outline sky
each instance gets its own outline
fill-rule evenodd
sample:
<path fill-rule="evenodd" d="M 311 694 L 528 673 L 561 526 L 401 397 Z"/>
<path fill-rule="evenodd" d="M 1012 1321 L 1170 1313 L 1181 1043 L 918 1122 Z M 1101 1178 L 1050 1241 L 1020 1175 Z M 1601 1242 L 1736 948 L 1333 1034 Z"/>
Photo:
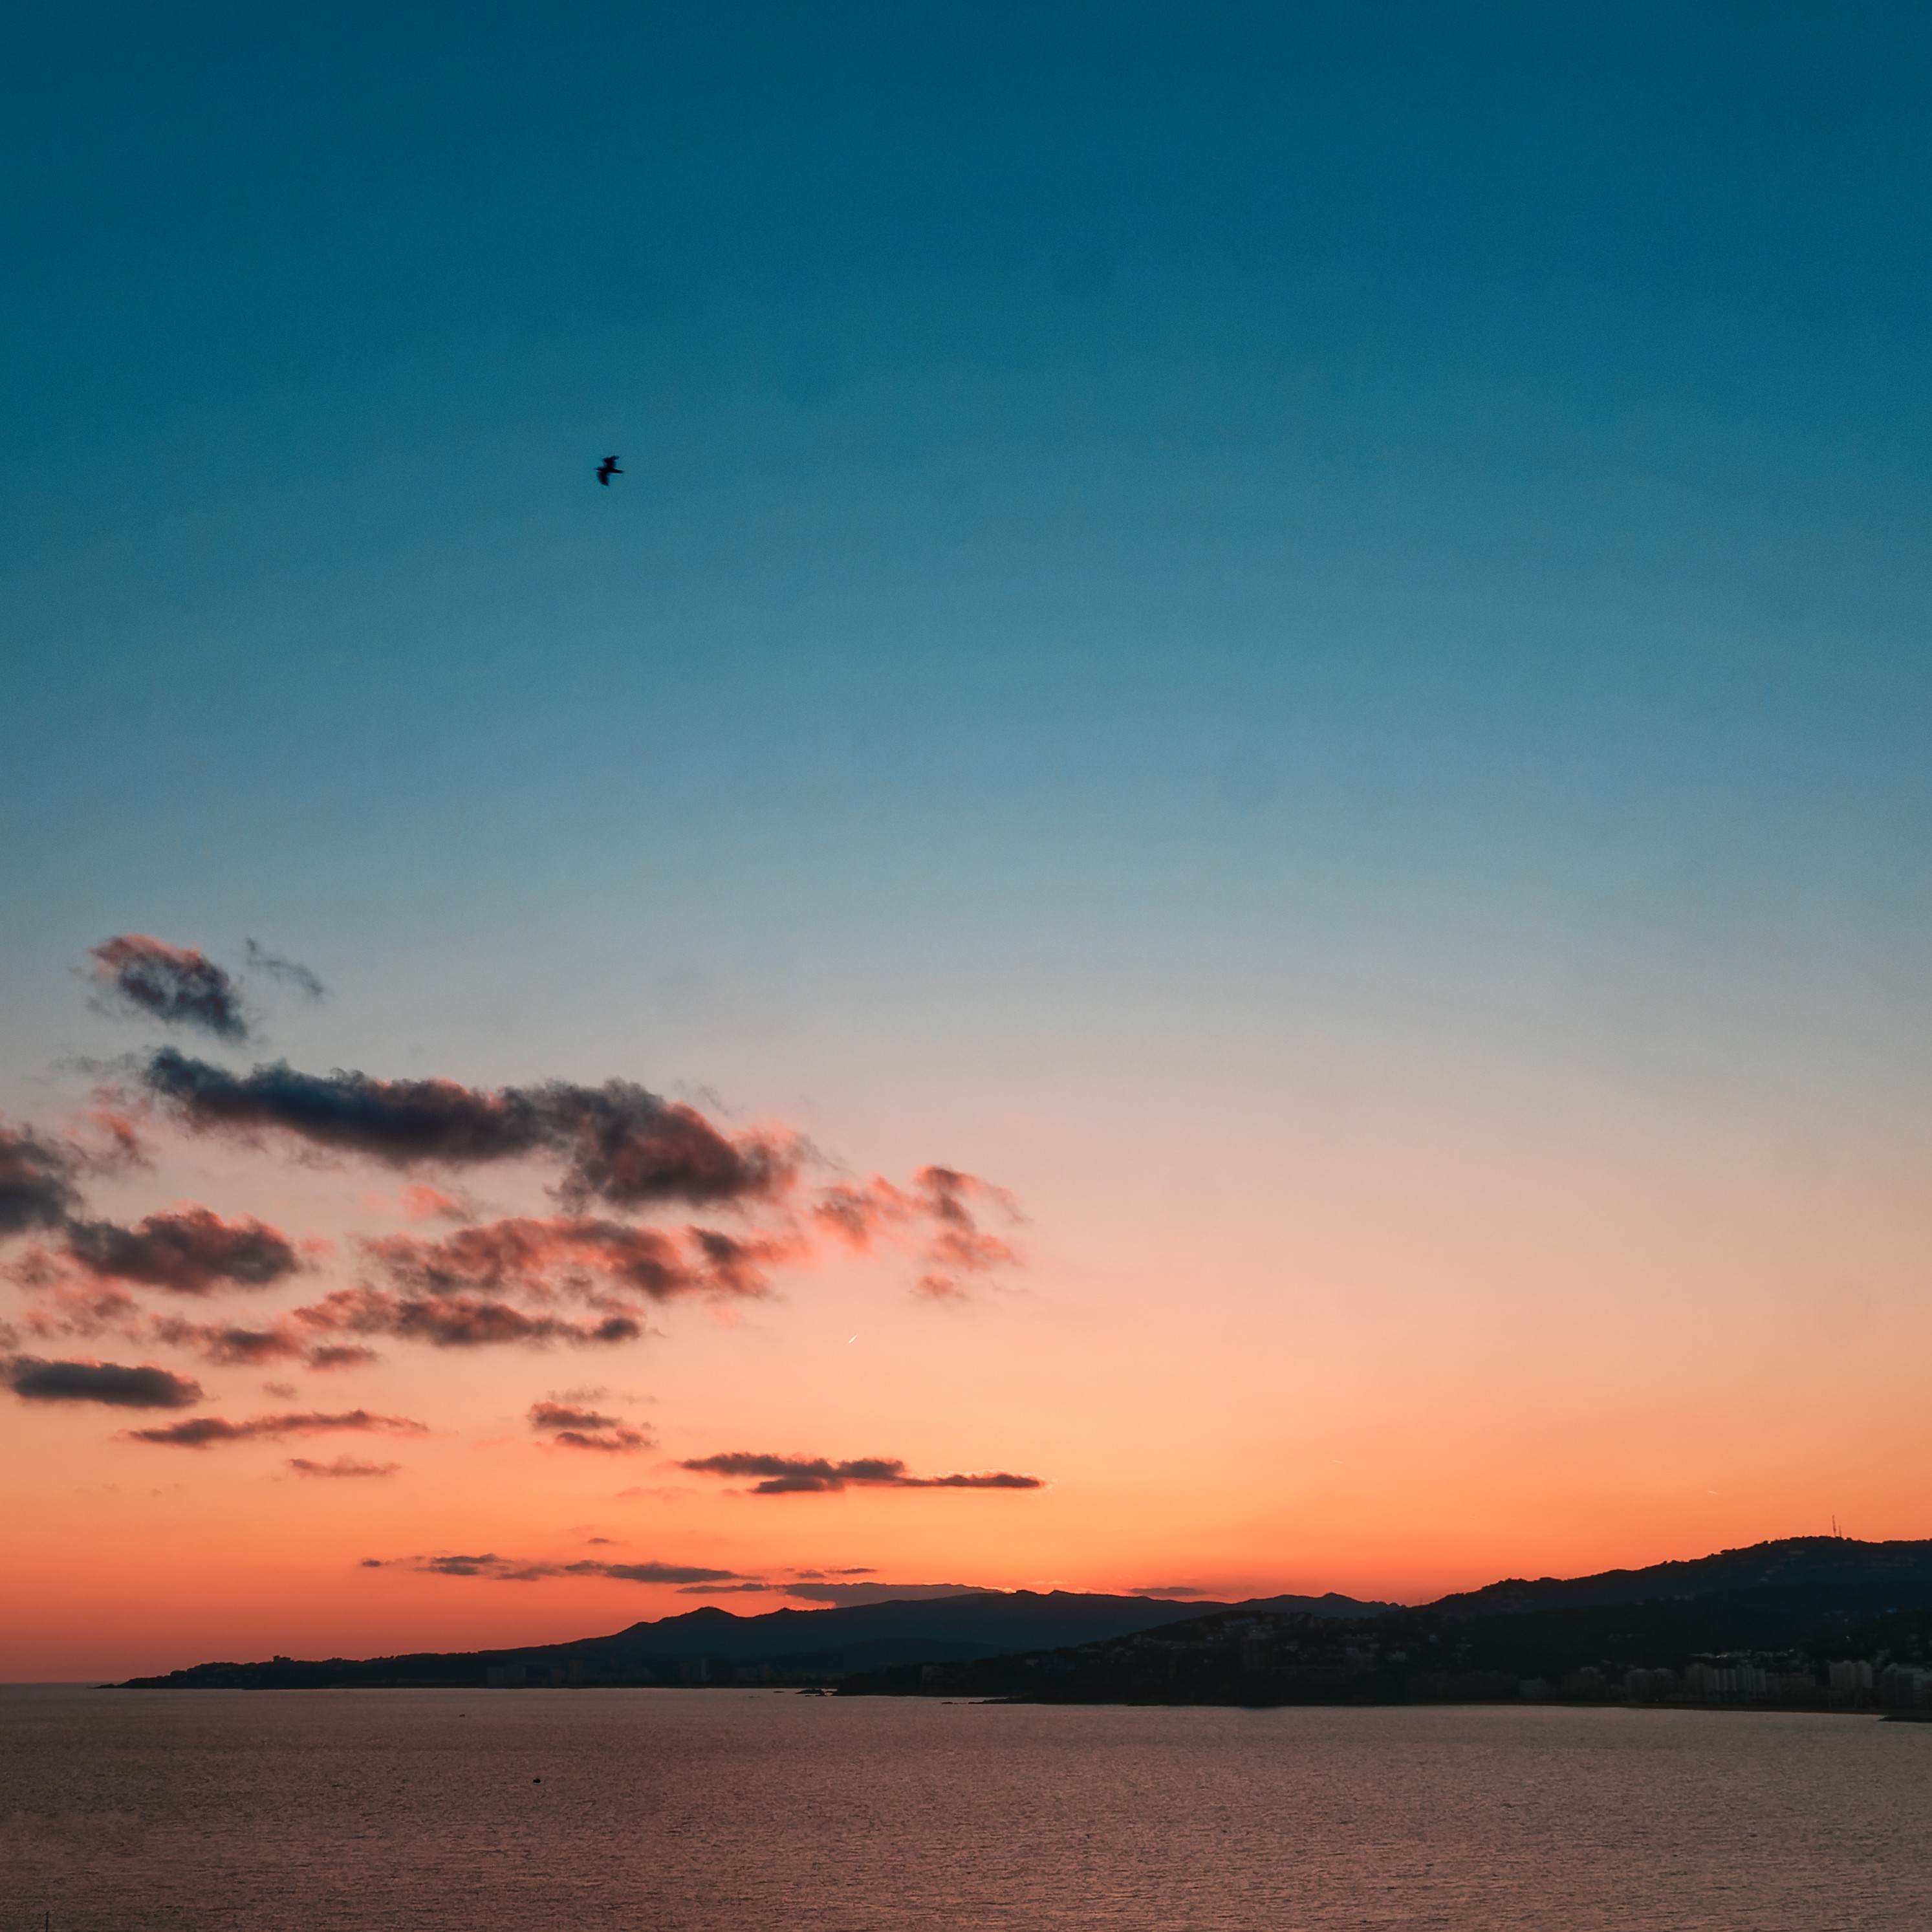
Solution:
<path fill-rule="evenodd" d="M 1932 1204 L 1931 672 L 1931 20 L 1907 6 L 1408 4 L 224 7 L 28 6 L 0 83 L 0 1678 L 565 1639 L 712 1603 L 748 1612 L 911 1584 L 1422 1599 L 1509 1574 L 1579 1574 L 1799 1533 L 1924 1537 Z"/>

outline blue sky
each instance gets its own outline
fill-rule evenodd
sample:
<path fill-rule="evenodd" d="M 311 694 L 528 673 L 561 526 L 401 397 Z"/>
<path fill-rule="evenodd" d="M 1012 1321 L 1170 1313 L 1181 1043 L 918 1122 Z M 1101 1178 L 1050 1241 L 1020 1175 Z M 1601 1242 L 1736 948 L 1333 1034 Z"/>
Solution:
<path fill-rule="evenodd" d="M 1288 960 L 1412 1010 L 1419 950 L 1469 989 L 1541 948 L 1559 991 L 1608 956 L 1733 1024 L 1737 1002 L 1804 1006 L 1811 975 L 1880 971 L 1875 1060 L 1893 1064 L 1923 949 L 1928 152 L 1918 111 L 1932 29 L 1910 8 L 1058 8 L 516 10 L 42 10 L 27 23 L 8 105 L 7 252 L 26 296 L 5 311 L 4 616 L 14 666 L 3 766 L 10 962 L 38 1033 L 68 996 L 47 971 L 97 929 L 277 930 L 342 966 L 460 943 L 472 974 L 560 985 L 615 946 L 671 974 L 775 968 L 873 1012 L 965 1002 L 1006 1029 L 1141 1006 L 1202 973 L 1252 986 Z M 586 494 L 587 464 L 610 448 L 628 474 Z M 1546 1050 L 1596 1052 L 1559 1016 Z M 1521 1032 L 1520 986 L 1493 1030 Z"/>

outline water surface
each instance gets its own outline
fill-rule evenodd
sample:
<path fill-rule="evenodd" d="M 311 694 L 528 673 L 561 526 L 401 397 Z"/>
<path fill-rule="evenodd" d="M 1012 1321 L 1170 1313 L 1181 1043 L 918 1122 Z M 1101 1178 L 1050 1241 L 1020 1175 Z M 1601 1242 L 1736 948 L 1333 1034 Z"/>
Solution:
<path fill-rule="evenodd" d="M 1006 1706 L 729 1690 L 111 1692 L 38 1687 L 0 1692 L 0 1932 L 51 1923 L 56 1932 L 407 1928 L 418 1932 L 1034 1932 L 1055 1927 L 1274 1932 L 1390 1926 L 1458 1931 L 1922 1932 L 1932 1927 L 1932 1727 L 1820 1715 L 1484 1707 L 1268 1711 Z"/>

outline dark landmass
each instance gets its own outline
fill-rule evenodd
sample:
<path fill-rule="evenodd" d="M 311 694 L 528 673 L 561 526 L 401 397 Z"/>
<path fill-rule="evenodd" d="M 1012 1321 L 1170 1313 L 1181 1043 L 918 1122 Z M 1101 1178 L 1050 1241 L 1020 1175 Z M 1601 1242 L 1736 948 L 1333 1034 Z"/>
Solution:
<path fill-rule="evenodd" d="M 746 1618 L 711 1606 L 602 1636 L 555 1644 L 473 1652 L 424 1653 L 372 1659 L 206 1663 L 162 1676 L 134 1678 L 122 1688 L 294 1688 L 383 1685 L 662 1684 L 748 1682 L 817 1684 L 889 1666 L 968 1661 L 1019 1651 L 1101 1641 L 1235 1606 L 1081 1593 L 973 1591 L 957 1594 L 813 1610 L 786 1609 Z M 1328 1618 L 1358 1618 L 1395 1607 L 1330 1594 L 1323 1598 L 1272 1598 L 1240 1607 Z"/>
<path fill-rule="evenodd" d="M 129 1682 L 129 1688 L 768 1684 L 837 1688 L 842 1694 L 920 1694 L 1050 1701 L 1256 1704 L 1509 1700 L 1756 1703 L 1792 1707 L 1932 1708 L 1932 1541 L 1867 1543 L 1828 1537 L 1780 1540 L 1695 1559 L 1575 1579 L 1509 1580 L 1412 1609 L 1330 1596 L 1268 1598 L 1233 1605 L 1082 1594 L 981 1592 L 740 1617 L 714 1606 L 560 1645 L 374 1658 L 208 1664 Z"/>
<path fill-rule="evenodd" d="M 1510 1580 L 1416 1608 L 1324 1622 L 1256 1604 L 1215 1610 L 1117 1638 L 991 1658 L 906 1664 L 847 1677 L 839 1694 L 915 1694 L 1074 1702 L 1277 1704 L 1511 1700 L 1754 1704 L 1796 1708 L 1932 1707 L 1932 1542 L 1864 1544 L 1829 1538 L 1785 1540 L 1696 1560 L 1576 1580 Z"/>
<path fill-rule="evenodd" d="M 1449 1617 L 1480 1618 L 1493 1613 L 1651 1602 L 1663 1598 L 1748 1594 L 1753 1600 L 1797 1615 L 1836 1615 L 1932 1603 L 1932 1540 L 1867 1543 L 1834 1536 L 1785 1539 L 1634 1570 L 1614 1570 L 1577 1579 L 1505 1580 L 1472 1592 L 1447 1596 L 1426 1608 Z"/>

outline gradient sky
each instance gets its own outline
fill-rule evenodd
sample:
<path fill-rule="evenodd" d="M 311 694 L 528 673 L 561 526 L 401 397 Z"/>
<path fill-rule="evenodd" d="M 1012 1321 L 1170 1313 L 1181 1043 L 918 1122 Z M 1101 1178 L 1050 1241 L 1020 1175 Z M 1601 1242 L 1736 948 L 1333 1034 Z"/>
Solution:
<path fill-rule="evenodd" d="M 243 1148 L 148 1118 L 152 1166 L 86 1180 L 87 1215 L 124 1222 L 189 1201 L 334 1245 L 299 1281 L 188 1306 L 154 1294 L 118 1332 L 49 1334 L 27 1279 L 0 1286 L 16 1354 L 162 1366 L 203 1384 L 197 1415 L 368 1408 L 430 1432 L 163 1448 L 120 1433 L 177 1418 L 0 1394 L 0 1678 L 570 1636 L 712 1600 L 609 1576 L 453 1577 L 409 1566 L 442 1553 L 997 1585 L 1429 1596 L 1506 1574 L 1572 1573 L 1800 1532 L 1924 1535 L 1932 1162 L 1931 602 L 1932 17 L 1907 6 L 1054 4 L 27 8 L 0 80 L 0 1108 L 54 1141 L 150 1049 L 477 1087 L 635 1080 L 737 1131 L 781 1123 L 859 1179 L 942 1162 L 1013 1191 L 1022 1262 L 922 1296 L 913 1248 L 774 1268 L 766 1298 L 667 1301 L 621 1346 L 448 1349 L 395 1339 L 358 1370 L 224 1367 L 154 1340 L 154 1315 L 259 1320 L 368 1277 L 366 1239 L 450 1232 L 409 1216 L 407 1186 L 466 1187 L 479 1215 L 556 1214 L 541 1163 L 462 1174 Z M 88 949 L 134 932 L 244 969 L 248 938 L 321 976 L 322 1001 L 256 971 L 246 1041 L 96 1010 Z M 740 1450 L 1041 1476 L 1041 1490 L 758 1496 L 677 1463 Z M 652 1445 L 622 1456 L 545 1445 L 529 1406 L 584 1389 Z M 307 1478 L 290 1457 L 395 1462 L 383 1478 Z"/>

